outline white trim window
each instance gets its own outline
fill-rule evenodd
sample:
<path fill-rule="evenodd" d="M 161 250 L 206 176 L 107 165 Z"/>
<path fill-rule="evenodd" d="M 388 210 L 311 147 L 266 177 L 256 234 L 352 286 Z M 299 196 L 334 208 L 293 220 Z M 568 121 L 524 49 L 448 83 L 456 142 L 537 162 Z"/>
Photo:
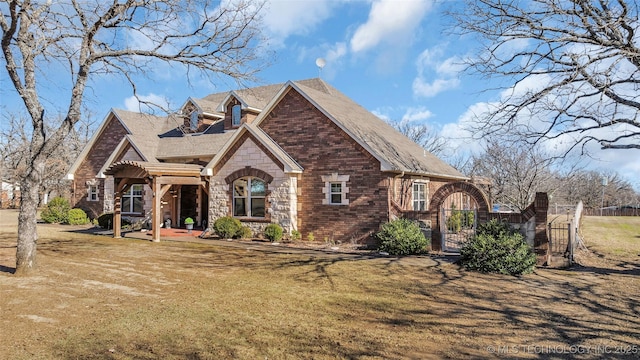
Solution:
<path fill-rule="evenodd" d="M 265 211 L 267 187 L 266 182 L 259 178 L 253 177 L 244 177 L 233 181 L 233 217 L 265 218 L 266 211 Z"/>
<path fill-rule="evenodd" d="M 328 176 L 321 176 L 322 181 L 324 182 L 323 193 L 325 194 L 325 198 L 323 199 L 322 204 L 327 205 L 348 205 L 350 200 L 346 197 L 349 192 L 349 187 L 346 185 L 349 180 L 349 175 L 338 175 L 337 173 L 333 173 Z"/>
<path fill-rule="evenodd" d="M 89 201 L 94 202 L 99 201 L 99 184 L 97 180 L 93 179 L 86 182 L 87 190 L 87 195 L 86 200 Z"/>
<path fill-rule="evenodd" d="M 427 184 L 423 182 L 413 182 L 413 193 L 412 197 L 413 201 L 413 211 L 427 211 Z"/>
<path fill-rule="evenodd" d="M 232 121 L 232 126 L 240 126 L 241 120 L 241 105 L 237 104 L 232 106 L 232 117 L 231 115 Z"/>
<path fill-rule="evenodd" d="M 88 184 L 87 201 L 91 201 L 96 202 L 94 201 L 99 201 L 99 188 L 97 184 L 90 184 L 89 186 Z"/>
<path fill-rule="evenodd" d="M 122 213 L 125 214 L 142 214 L 144 206 L 143 195 L 143 184 L 135 184 L 130 187 L 128 191 L 122 195 L 121 205 Z"/>

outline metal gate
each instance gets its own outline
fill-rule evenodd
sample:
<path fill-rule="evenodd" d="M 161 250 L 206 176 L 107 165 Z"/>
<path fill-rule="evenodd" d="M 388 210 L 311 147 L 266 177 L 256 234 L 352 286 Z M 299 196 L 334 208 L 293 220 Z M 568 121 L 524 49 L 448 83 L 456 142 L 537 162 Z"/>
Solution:
<path fill-rule="evenodd" d="M 440 227 L 442 250 L 446 252 L 451 252 L 458 253 L 469 237 L 475 235 L 477 220 L 477 212 L 475 209 L 469 210 L 459 210 L 454 206 L 451 208 L 441 208 L 441 216 Z"/>
<path fill-rule="evenodd" d="M 554 222 L 556 223 L 548 223 L 548 235 L 550 251 L 552 255 L 558 255 L 563 256 L 568 253 L 569 238 L 569 234 L 571 230 L 570 223 Z"/>

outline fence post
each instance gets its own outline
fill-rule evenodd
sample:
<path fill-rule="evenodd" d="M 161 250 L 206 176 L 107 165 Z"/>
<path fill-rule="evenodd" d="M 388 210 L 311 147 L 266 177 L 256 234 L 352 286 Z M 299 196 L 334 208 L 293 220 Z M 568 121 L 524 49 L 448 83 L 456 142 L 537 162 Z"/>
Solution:
<path fill-rule="evenodd" d="M 552 258 L 551 254 L 553 253 L 553 240 L 552 227 L 552 223 L 549 222 L 547 225 L 547 233 L 548 243 L 549 249 L 547 259 L 547 265 L 551 267 Z"/>
<path fill-rule="evenodd" d="M 569 230 L 568 244 L 569 258 L 569 265 L 573 264 L 574 249 L 575 239 L 575 229 L 574 224 L 575 218 L 568 224 Z"/>

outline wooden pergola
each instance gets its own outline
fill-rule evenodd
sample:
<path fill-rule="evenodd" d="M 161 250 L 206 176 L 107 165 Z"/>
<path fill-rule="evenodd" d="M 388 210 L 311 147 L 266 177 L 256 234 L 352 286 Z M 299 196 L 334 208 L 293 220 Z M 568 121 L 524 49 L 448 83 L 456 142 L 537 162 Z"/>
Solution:
<path fill-rule="evenodd" d="M 153 193 L 152 218 L 151 216 L 152 230 L 152 238 L 154 242 L 160 242 L 161 207 L 161 199 L 171 187 L 173 185 L 200 185 L 208 193 L 205 183 L 200 174 L 203 166 L 194 164 L 166 163 L 154 163 L 138 161 L 130 161 L 127 160 L 114 163 L 104 172 L 104 174 L 113 176 L 115 185 L 114 194 L 114 213 L 113 220 L 114 238 L 121 238 L 121 199 L 123 194 L 128 191 L 131 185 L 138 184 L 148 184 L 151 188 Z"/>

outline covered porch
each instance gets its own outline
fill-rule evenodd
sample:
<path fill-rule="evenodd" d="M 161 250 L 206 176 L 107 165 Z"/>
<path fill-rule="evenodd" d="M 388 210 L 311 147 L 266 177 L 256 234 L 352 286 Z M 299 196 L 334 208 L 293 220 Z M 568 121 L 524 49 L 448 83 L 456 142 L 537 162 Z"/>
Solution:
<path fill-rule="evenodd" d="M 138 161 L 120 161 L 112 164 L 104 173 L 114 177 L 114 213 L 113 218 L 114 238 L 121 238 L 122 210 L 121 206 L 122 197 L 133 184 L 144 184 L 149 186 L 152 192 L 151 217 L 152 242 L 160 242 L 160 229 L 166 218 L 171 219 L 172 225 L 181 223 L 183 215 L 180 211 L 181 205 L 185 203 L 180 201 L 179 194 L 183 193 L 183 188 L 189 188 L 194 195 L 195 209 L 191 217 L 198 223 L 206 222 L 208 205 L 208 187 L 206 182 L 200 174 L 203 166 L 195 164 L 165 163 L 153 163 Z M 163 205 L 170 209 L 169 213 L 163 213 Z"/>

